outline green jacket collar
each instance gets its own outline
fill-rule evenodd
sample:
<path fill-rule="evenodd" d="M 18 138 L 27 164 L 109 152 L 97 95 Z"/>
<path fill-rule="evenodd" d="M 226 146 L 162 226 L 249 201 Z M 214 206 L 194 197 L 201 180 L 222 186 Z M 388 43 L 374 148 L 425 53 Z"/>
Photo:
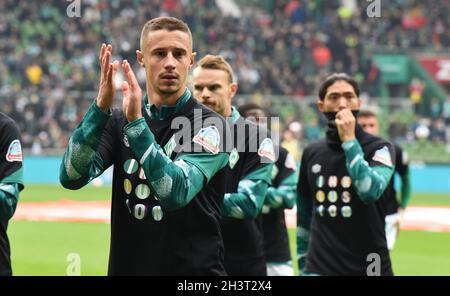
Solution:
<path fill-rule="evenodd" d="M 241 117 L 241 116 L 237 110 L 234 106 L 230 107 L 232 108 L 231 114 L 229 118 L 227 119 L 229 124 L 235 124 L 239 117 Z"/>
<path fill-rule="evenodd" d="M 187 87 L 184 93 L 177 101 L 175 105 L 162 105 L 158 111 L 158 109 L 155 105 L 148 102 L 148 98 L 147 94 L 145 95 L 143 99 L 145 107 L 146 110 L 151 120 L 163 120 L 169 117 L 179 111 L 187 102 L 191 96 L 191 93 Z"/>

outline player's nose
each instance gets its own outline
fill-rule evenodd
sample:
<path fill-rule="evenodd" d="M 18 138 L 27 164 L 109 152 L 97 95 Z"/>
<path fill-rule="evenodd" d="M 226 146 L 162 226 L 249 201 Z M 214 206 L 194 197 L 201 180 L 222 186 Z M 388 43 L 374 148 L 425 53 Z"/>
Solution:
<path fill-rule="evenodd" d="M 211 94 L 208 88 L 206 87 L 204 87 L 201 92 L 201 95 L 202 99 L 206 100 L 210 98 L 211 96 Z"/>
<path fill-rule="evenodd" d="M 338 99 L 338 111 L 340 111 L 344 109 L 346 109 L 350 107 L 349 104 L 348 100 L 346 100 L 346 98 L 342 96 Z"/>
<path fill-rule="evenodd" d="M 164 65 L 165 69 L 169 69 L 171 70 L 175 69 L 176 65 L 176 58 L 173 56 L 172 52 L 169 52 L 164 60 Z"/>

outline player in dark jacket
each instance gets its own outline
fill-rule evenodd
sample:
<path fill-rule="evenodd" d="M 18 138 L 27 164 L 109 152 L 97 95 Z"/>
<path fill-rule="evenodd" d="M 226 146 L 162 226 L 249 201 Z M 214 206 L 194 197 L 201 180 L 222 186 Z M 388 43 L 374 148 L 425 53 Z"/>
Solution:
<path fill-rule="evenodd" d="M 225 189 L 223 180 L 228 157 L 222 146 L 229 131 L 223 118 L 197 102 L 186 87 L 188 72 L 194 61 L 191 32 L 184 22 L 168 16 L 149 20 L 141 32 L 141 51 L 137 52 L 138 63 L 147 71 L 147 95 L 143 96 L 131 67 L 126 60 L 121 63 L 127 80 L 122 86 L 124 97 L 122 110 L 111 110 L 114 98 L 114 76 L 118 67 L 118 62 L 110 63 L 112 47 L 103 45 L 100 53 L 101 75 L 99 95 L 72 136 L 62 162 L 60 172 L 61 183 L 67 188 L 78 189 L 86 184 L 110 166 L 114 165 L 111 223 L 111 242 L 108 274 L 113 275 L 226 275 L 223 263 L 223 241 L 220 227 L 221 211 Z"/>
<path fill-rule="evenodd" d="M 267 269 L 267 275 L 272 276 L 290 276 L 294 275 L 288 235 L 285 220 L 285 209 L 291 209 L 295 206 L 297 193 L 296 190 L 298 178 L 296 162 L 286 149 L 280 146 L 277 150 L 279 151 L 279 156 L 272 169 L 272 185 L 268 188 L 264 205 L 262 210 L 264 245 Z M 261 118 L 267 118 L 267 112 L 261 107 L 254 103 L 250 103 L 239 106 L 239 113 L 247 119 L 254 120 L 258 123 Z M 267 119 L 262 122 L 269 122 Z"/>
<path fill-rule="evenodd" d="M 224 198 L 223 217 L 222 223 L 225 248 L 225 267 L 229 275 L 266 275 L 266 267 L 262 229 L 261 212 L 267 189 L 271 183 L 271 175 L 273 163 L 276 157 L 272 141 L 267 130 L 260 127 L 254 123 L 245 120 L 231 104 L 231 100 L 237 90 L 237 84 L 233 82 L 231 66 L 220 56 L 207 55 L 199 61 L 193 72 L 194 95 L 204 104 L 225 117 L 232 127 L 233 139 L 233 149 L 230 154 L 227 177 L 224 181 L 227 185 L 227 193 Z"/>
<path fill-rule="evenodd" d="M 399 146 L 394 144 L 396 162 L 395 163 L 395 171 L 399 176 L 401 181 L 400 202 L 397 200 L 397 196 L 394 184 L 394 177 L 392 178 L 386 191 L 388 198 L 387 197 L 386 228 L 386 233 L 388 248 L 391 251 L 394 247 L 396 239 L 400 230 L 400 226 L 402 221 L 404 212 L 410 200 L 411 194 L 411 186 L 409 170 L 409 163 L 407 153 Z M 369 110 L 361 110 L 358 114 L 358 124 L 368 133 L 377 136 L 379 135 L 379 124 L 375 113 Z"/>
<path fill-rule="evenodd" d="M 21 139 L 18 127 L 12 119 L 3 113 L 0 113 L 0 276 L 5 275 L 12 275 L 10 255 L 10 246 L 7 234 L 8 221 L 11 219 L 16 209 L 20 191 L 24 188 L 23 183 L 23 171 L 22 164 L 23 158 L 21 144 Z"/>
<path fill-rule="evenodd" d="M 319 90 L 318 108 L 328 119 L 329 123 L 326 138 L 312 143 L 305 148 L 301 161 L 298 188 L 298 216 L 297 243 L 299 264 L 304 274 L 333 275 L 393 275 L 385 234 L 386 198 L 385 191 L 392 177 L 395 160 L 394 149 L 391 143 L 367 133 L 356 123 L 356 115 L 360 107 L 359 88 L 355 80 L 344 73 L 330 75 L 322 84 Z"/>

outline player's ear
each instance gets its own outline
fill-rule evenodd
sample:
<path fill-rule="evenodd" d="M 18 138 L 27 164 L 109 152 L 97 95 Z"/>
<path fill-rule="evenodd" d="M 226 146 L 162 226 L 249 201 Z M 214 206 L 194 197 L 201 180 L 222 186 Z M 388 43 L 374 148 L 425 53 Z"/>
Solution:
<path fill-rule="evenodd" d="M 358 96 L 357 98 L 357 109 L 359 110 L 361 106 L 361 100 Z"/>
<path fill-rule="evenodd" d="M 230 89 L 231 97 L 234 97 L 237 92 L 238 88 L 238 84 L 234 82 L 230 84 Z"/>
<path fill-rule="evenodd" d="M 143 53 L 139 50 L 136 50 L 137 60 L 140 65 L 144 68 L 145 68 Z"/>
<path fill-rule="evenodd" d="M 195 58 L 197 54 L 197 52 L 192 52 L 191 56 L 190 57 L 190 63 L 189 67 L 191 68 L 195 63 Z"/>
<path fill-rule="evenodd" d="M 324 101 L 319 99 L 317 102 L 317 105 L 320 112 L 324 112 L 323 109 L 324 111 L 323 104 L 324 106 Z"/>

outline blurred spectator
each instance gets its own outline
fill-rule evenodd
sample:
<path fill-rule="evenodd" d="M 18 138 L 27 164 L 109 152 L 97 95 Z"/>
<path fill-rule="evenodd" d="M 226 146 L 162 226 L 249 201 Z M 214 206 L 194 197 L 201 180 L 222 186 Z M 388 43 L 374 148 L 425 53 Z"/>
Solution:
<path fill-rule="evenodd" d="M 433 97 L 431 101 L 431 105 L 430 107 L 431 111 L 430 116 L 431 114 L 431 118 L 436 119 L 441 117 L 441 113 L 442 113 L 440 101 L 437 97 Z"/>
<path fill-rule="evenodd" d="M 391 0 L 387 9 L 383 8 L 383 19 L 369 18 L 364 12 L 367 6 L 366 1 L 343 1 L 265 0 L 264 5 L 247 7 L 246 1 L 241 1 L 241 16 L 237 18 L 223 14 L 214 0 L 125 0 L 121 1 L 91 0 L 81 1 L 81 18 L 68 18 L 66 11 L 69 2 L 56 0 L 28 1 L 0 0 L 0 53 L 2 60 L 0 67 L 0 110 L 14 117 L 24 134 L 24 148 L 39 147 L 59 148 L 67 142 L 69 133 L 96 94 L 97 80 L 99 68 L 97 60 L 98 50 L 102 42 L 112 42 L 114 50 L 113 59 L 128 59 L 138 69 L 134 51 L 139 48 L 140 27 L 150 18 L 169 14 L 185 20 L 191 28 L 195 39 L 194 48 L 200 57 L 208 53 L 222 54 L 230 61 L 240 83 L 239 94 L 287 95 L 301 98 L 316 93 L 318 82 L 331 71 L 344 71 L 356 76 L 371 95 L 376 94 L 379 77 L 379 71 L 371 57 L 372 50 L 380 46 L 393 50 L 416 49 L 443 50 L 450 47 L 450 37 L 449 0 L 437 0 L 428 5 L 419 0 Z M 420 102 L 423 85 L 417 84 L 412 92 L 412 99 Z M 145 78 L 140 71 L 136 71 L 141 83 Z M 47 138 L 40 136 L 41 132 L 46 134 Z M 42 150 L 34 148 L 36 153 Z"/>
<path fill-rule="evenodd" d="M 430 134 L 430 127 L 429 129 L 430 124 L 428 119 L 424 118 L 421 118 L 415 122 L 413 128 L 414 134 L 416 139 L 419 140 L 425 140 L 429 138 Z"/>
<path fill-rule="evenodd" d="M 399 145 L 404 142 L 407 141 L 407 132 L 408 134 L 407 128 L 408 127 L 403 124 L 395 121 L 390 123 L 388 130 L 388 138 L 392 140 L 392 142 L 398 145 Z"/>
<path fill-rule="evenodd" d="M 41 67 L 37 64 L 32 64 L 26 68 L 26 71 L 27 77 L 31 84 L 36 85 L 36 84 L 40 84 L 42 79 L 42 71 Z"/>
<path fill-rule="evenodd" d="M 310 122 L 305 124 L 305 128 L 304 137 L 307 141 L 314 141 L 320 139 L 321 135 L 321 130 L 319 126 L 319 122 L 317 118 L 315 118 L 310 121 Z"/>
<path fill-rule="evenodd" d="M 415 107 L 416 114 L 417 113 L 419 113 L 419 105 L 421 104 L 423 96 L 425 85 L 421 80 L 417 78 L 413 78 L 409 86 L 410 94 L 410 98 Z"/>
<path fill-rule="evenodd" d="M 296 133 L 290 129 L 288 127 L 283 133 L 283 138 L 281 143 L 282 147 L 283 147 L 289 151 L 289 152 L 293 157 L 296 161 L 300 161 L 300 156 L 301 158 L 300 151 L 300 144 Z"/>
<path fill-rule="evenodd" d="M 445 124 L 446 136 L 447 151 L 450 153 L 450 95 L 449 95 L 443 105 L 442 110 L 442 117 L 444 121 Z"/>
<path fill-rule="evenodd" d="M 446 141 L 445 128 L 444 121 L 441 119 L 435 119 L 433 121 L 430 129 L 429 138 L 432 142 L 438 144 L 447 142 Z"/>

